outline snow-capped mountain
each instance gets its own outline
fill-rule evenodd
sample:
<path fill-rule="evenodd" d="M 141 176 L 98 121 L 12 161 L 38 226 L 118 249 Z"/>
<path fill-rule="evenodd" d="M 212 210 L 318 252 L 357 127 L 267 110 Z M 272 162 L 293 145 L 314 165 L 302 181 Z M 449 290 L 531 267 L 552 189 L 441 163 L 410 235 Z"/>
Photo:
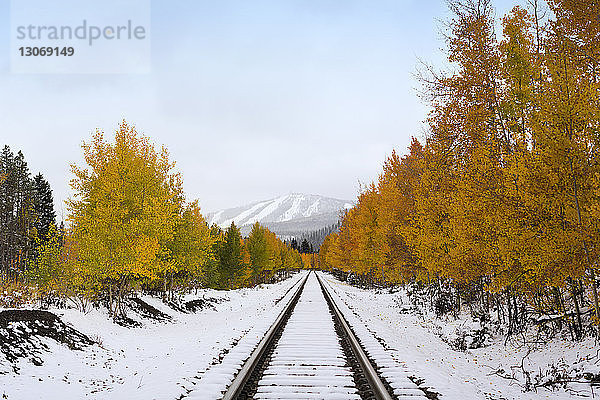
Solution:
<path fill-rule="evenodd" d="M 250 230 L 252 225 L 257 221 L 275 233 L 281 236 L 291 236 L 320 229 L 331 225 L 337 222 L 342 211 L 353 206 L 351 202 L 322 196 L 297 193 L 292 193 L 268 200 L 254 203 L 244 206 L 227 209 L 207 214 L 207 220 L 210 225 L 216 224 L 225 229 L 233 222 L 240 228 L 243 234 L 247 234 Z"/>

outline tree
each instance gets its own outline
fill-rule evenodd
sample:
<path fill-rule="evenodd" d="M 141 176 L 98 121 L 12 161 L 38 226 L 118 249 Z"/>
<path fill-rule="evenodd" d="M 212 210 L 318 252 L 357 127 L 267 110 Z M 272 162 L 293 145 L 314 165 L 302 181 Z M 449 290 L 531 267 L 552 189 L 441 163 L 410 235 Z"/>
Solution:
<path fill-rule="evenodd" d="M 447 26 L 448 61 L 454 66 L 448 75 L 433 73 L 424 79 L 424 93 L 431 106 L 425 146 L 413 142 L 409 155 L 401 159 L 394 153 L 386 161 L 378 182 L 363 189 L 354 208 L 344 214 L 339 232 L 328 236 L 320 250 L 321 265 L 353 272 L 372 280 L 378 267 L 384 280 L 394 282 L 416 279 L 429 284 L 429 292 L 454 296 L 453 311 L 460 311 L 461 302 L 466 300 L 472 310 L 474 299 L 485 312 L 496 306 L 499 319 L 507 319 L 509 335 L 524 327 L 529 310 L 560 316 L 557 323 L 566 320 L 573 338 L 582 336 L 583 304 L 593 303 L 598 322 L 600 314 L 596 275 L 600 258 L 600 163 L 598 158 L 600 115 L 599 55 L 600 5 L 573 0 L 553 0 L 548 3 L 557 19 L 544 25 L 534 0 L 534 16 L 517 6 L 502 19 L 503 37 L 499 43 L 495 36 L 493 15 L 489 0 L 451 0 L 449 4 L 454 16 Z"/>
<path fill-rule="evenodd" d="M 214 258 L 212 247 L 215 240 L 205 220 L 201 214 L 198 202 L 194 201 L 186 206 L 177 220 L 172 240 L 167 243 L 169 253 L 163 264 L 166 268 L 161 271 L 165 293 L 172 301 L 174 284 L 178 281 L 182 288 L 199 285 L 203 277 L 204 269 Z"/>
<path fill-rule="evenodd" d="M 310 249 L 310 245 L 308 242 L 306 238 L 304 239 L 303 239 L 299 248 L 299 252 L 303 254 L 308 254 L 312 251 Z"/>
<path fill-rule="evenodd" d="M 223 230 L 217 225 L 213 224 L 209 229 L 210 239 L 212 244 L 210 249 L 211 257 L 206 264 L 202 274 L 202 281 L 205 286 L 219 289 L 226 288 L 224 272 L 221 268 L 220 258 L 221 252 L 225 242 L 225 238 Z"/>
<path fill-rule="evenodd" d="M 266 229 L 261 226 L 258 222 L 255 222 L 252 227 L 250 234 L 245 242 L 247 250 L 250 256 L 250 267 L 252 283 L 256 284 L 261 271 L 265 269 L 269 269 L 272 267 L 271 262 L 270 252 L 267 245 Z"/>
<path fill-rule="evenodd" d="M 233 221 L 229 227 L 225 232 L 224 239 L 222 244 L 219 249 L 218 257 L 219 257 L 220 268 L 222 269 L 225 280 L 228 282 L 228 287 L 233 288 L 237 287 L 240 277 L 243 275 L 245 267 L 243 256 L 241 233 Z"/>
<path fill-rule="evenodd" d="M 72 164 L 73 179 L 71 184 L 76 196 L 68 202 L 69 220 L 73 230 L 73 237 L 78 247 L 77 260 L 90 280 L 97 282 L 112 315 L 124 315 L 123 300 L 136 282 L 150 282 L 157 279 L 176 264 L 168 245 L 173 241 L 183 202 L 182 188 L 180 175 L 172 172 L 173 165 L 165 148 L 159 154 L 148 139 L 138 134 L 134 127 L 123 121 L 116 131 L 114 144 L 108 143 L 101 131 L 97 131 L 90 142 L 83 145 L 84 157 L 87 167 L 82 169 Z"/>
<path fill-rule="evenodd" d="M 59 285 L 64 278 L 64 262 L 65 262 L 61 236 L 54 224 L 50 224 L 45 238 L 37 238 L 37 256 L 28 268 L 27 274 L 29 279 L 37 286 L 38 295 L 42 306 L 48 306 L 52 298 L 60 297 Z"/>
<path fill-rule="evenodd" d="M 52 191 L 49 184 L 40 172 L 33 178 L 33 200 L 34 210 L 36 217 L 34 224 L 33 224 L 37 231 L 38 236 L 44 238 L 48 237 L 48 232 L 51 225 L 56 225 L 56 217 L 53 200 Z"/>
<path fill-rule="evenodd" d="M 0 174 L 4 177 L 0 187 L 0 265 L 3 276 L 15 279 L 24 271 L 34 245 L 34 237 L 33 226 L 35 219 L 35 212 L 33 204 L 33 190 L 28 167 L 23 155 L 20 151 L 15 156 L 7 145 L 0 154 Z"/>

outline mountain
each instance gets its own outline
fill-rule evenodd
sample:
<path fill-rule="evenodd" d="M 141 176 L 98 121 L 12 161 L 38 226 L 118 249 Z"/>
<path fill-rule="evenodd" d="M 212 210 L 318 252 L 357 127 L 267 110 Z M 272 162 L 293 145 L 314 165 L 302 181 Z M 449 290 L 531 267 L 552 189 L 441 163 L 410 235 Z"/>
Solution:
<path fill-rule="evenodd" d="M 351 202 L 322 196 L 297 193 L 292 193 L 268 200 L 257 202 L 244 206 L 227 209 L 207 214 L 206 218 L 210 225 L 216 224 L 226 229 L 233 221 L 239 227 L 245 236 L 249 233 L 252 225 L 257 221 L 278 235 L 283 238 L 296 236 L 323 228 L 337 223 L 341 212 L 353 206 Z"/>

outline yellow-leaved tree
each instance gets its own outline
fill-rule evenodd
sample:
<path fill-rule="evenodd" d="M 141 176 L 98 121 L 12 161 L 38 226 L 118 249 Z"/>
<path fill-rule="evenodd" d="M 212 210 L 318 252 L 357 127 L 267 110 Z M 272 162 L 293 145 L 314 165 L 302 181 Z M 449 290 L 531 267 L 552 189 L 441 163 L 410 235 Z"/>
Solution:
<path fill-rule="evenodd" d="M 200 212 L 200 208 L 197 201 L 193 201 L 183 208 L 177 218 L 173 237 L 167 244 L 168 251 L 164 253 L 170 255 L 162 261 L 161 277 L 163 281 L 163 290 L 168 299 L 173 300 L 173 289 L 176 284 L 181 288 L 199 286 L 203 280 L 204 267 L 210 262 L 214 261 L 215 257 L 212 248 L 216 238 L 212 236 L 208 225 Z"/>
<path fill-rule="evenodd" d="M 170 161 L 166 148 L 158 152 L 148 139 L 137 132 L 135 128 L 123 121 L 116 130 L 114 143 L 107 142 L 102 131 L 96 131 L 91 142 L 82 144 L 86 167 L 71 166 L 74 177 L 70 183 L 76 195 L 68 203 L 69 213 L 68 220 L 71 226 L 73 239 L 77 244 L 76 268 L 90 281 L 95 283 L 99 297 L 107 302 L 110 313 L 115 316 L 124 314 L 124 298 L 135 285 L 151 282 L 174 273 L 185 259 L 174 244 L 176 232 L 185 228 L 186 221 L 181 222 L 184 208 L 184 199 L 180 174 L 173 172 L 174 163 Z M 197 219 L 192 209 L 189 220 Z M 192 262 L 200 264 L 200 259 Z"/>

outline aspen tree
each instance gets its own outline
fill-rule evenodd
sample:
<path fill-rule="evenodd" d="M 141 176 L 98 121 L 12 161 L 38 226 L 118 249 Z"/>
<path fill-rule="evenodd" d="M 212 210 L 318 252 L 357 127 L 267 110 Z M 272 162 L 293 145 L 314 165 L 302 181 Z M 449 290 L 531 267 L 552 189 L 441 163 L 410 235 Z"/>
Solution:
<path fill-rule="evenodd" d="M 68 204 L 73 239 L 78 242 L 77 262 L 88 279 L 96 281 L 102 287 L 108 298 L 109 309 L 113 315 L 122 315 L 124 311 L 123 301 L 135 281 L 152 281 L 158 279 L 162 271 L 168 270 L 173 264 L 167 244 L 173 239 L 178 213 L 183 199 L 180 176 L 172 172 L 173 164 L 169 159 L 167 151 L 157 152 L 147 138 L 138 134 L 134 127 L 123 121 L 116 131 L 114 144 L 107 142 L 102 132 L 97 131 L 90 142 L 83 145 L 86 167 L 82 168 L 72 164 L 73 179 L 71 183 L 76 195 Z"/>

